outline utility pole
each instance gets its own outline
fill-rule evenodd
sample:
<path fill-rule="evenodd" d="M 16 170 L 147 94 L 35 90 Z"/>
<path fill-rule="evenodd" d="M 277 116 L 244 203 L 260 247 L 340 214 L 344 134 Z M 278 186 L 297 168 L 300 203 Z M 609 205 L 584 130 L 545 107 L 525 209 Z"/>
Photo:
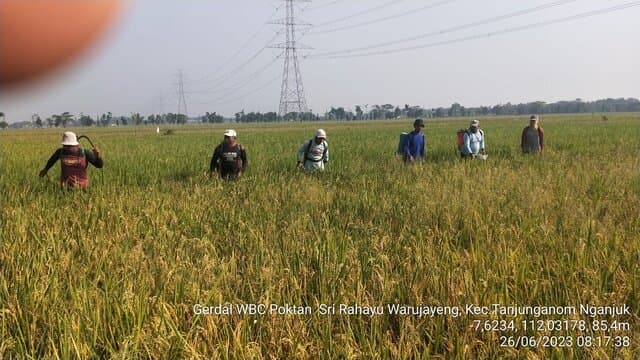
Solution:
<path fill-rule="evenodd" d="M 186 120 L 188 117 L 188 113 L 186 100 L 184 90 L 184 81 L 182 69 L 180 69 L 178 75 L 179 78 L 178 83 L 178 107 L 176 116 L 177 115 L 184 114 Z"/>
<path fill-rule="evenodd" d="M 294 2 L 309 2 L 312 0 L 284 0 L 286 7 L 286 18 L 273 24 L 285 25 L 285 42 L 271 47 L 285 49 L 284 54 L 284 64 L 279 109 L 279 115 L 284 116 L 292 112 L 297 113 L 297 117 L 308 111 L 305 96 L 298 57 L 298 49 L 308 49 L 310 48 L 296 42 L 296 29 L 300 26 L 308 26 L 311 24 L 305 23 L 296 23 L 295 16 Z"/>

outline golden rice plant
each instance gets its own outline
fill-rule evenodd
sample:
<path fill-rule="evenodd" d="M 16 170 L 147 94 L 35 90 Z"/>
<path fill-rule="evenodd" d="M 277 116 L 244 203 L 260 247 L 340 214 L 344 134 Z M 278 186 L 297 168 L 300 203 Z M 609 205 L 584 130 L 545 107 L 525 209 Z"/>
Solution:
<path fill-rule="evenodd" d="M 519 151 L 519 136 L 527 118 L 480 118 L 487 137 L 488 161 L 461 161 L 453 150 L 456 130 L 469 124 L 467 119 L 427 120 L 427 162 L 406 167 L 394 154 L 400 132 L 410 130 L 411 120 L 328 123 L 234 125 L 249 154 L 250 169 L 240 181 L 226 183 L 207 176 L 210 155 L 221 138 L 223 126 L 175 126 L 173 136 L 157 136 L 155 128 L 141 127 L 74 129 L 89 135 L 104 153 L 104 170 L 90 169 L 91 186 L 87 192 L 62 192 L 56 186 L 57 166 L 43 179 L 36 176 L 59 142 L 61 129 L 8 131 L 0 133 L 2 193 L 0 215 L 0 358 L 151 358 L 155 359 L 398 358 L 636 359 L 640 351 L 640 189 L 638 156 L 640 128 L 639 114 L 620 114 L 603 123 L 597 115 L 542 117 L 547 138 L 544 156 L 523 156 Z M 632 314 L 601 318 L 622 323 L 616 330 L 516 331 L 478 331 L 473 320 L 496 320 L 497 316 L 442 316 L 321 314 L 320 306 L 343 305 L 377 308 L 395 304 L 461 307 L 470 304 L 489 306 L 494 303 L 531 306 L 628 305 Z M 320 126 L 328 131 L 331 158 L 326 172 L 308 175 L 295 169 L 295 152 Z M 204 315 L 194 310 L 196 305 L 227 307 L 242 304 L 289 305 L 312 308 L 311 314 Z M 501 337 L 515 335 L 605 339 L 628 338 L 628 343 L 572 346 L 502 346 Z M 595 319 L 584 315 L 560 316 L 560 320 L 585 320 L 591 328 Z M 513 318 L 519 325 L 537 317 L 519 315 Z"/>

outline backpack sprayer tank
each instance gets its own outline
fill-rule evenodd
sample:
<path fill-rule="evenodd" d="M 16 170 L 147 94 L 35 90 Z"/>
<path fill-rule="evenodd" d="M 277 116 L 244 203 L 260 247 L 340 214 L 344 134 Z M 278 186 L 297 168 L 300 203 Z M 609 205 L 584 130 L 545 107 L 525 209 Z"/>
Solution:
<path fill-rule="evenodd" d="M 400 134 L 398 146 L 396 152 L 397 155 L 404 155 L 404 147 L 408 138 L 409 133 L 405 132 L 403 132 Z"/>
<path fill-rule="evenodd" d="M 462 151 L 462 148 L 464 144 L 464 135 L 467 131 L 467 129 L 459 129 L 457 132 L 456 144 L 455 148 L 458 152 Z"/>

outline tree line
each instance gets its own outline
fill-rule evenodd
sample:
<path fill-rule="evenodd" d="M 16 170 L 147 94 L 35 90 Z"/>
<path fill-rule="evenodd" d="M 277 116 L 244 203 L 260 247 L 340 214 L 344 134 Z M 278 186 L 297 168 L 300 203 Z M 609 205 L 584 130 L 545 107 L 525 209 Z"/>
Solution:
<path fill-rule="evenodd" d="M 275 112 L 259 113 L 252 112 L 247 114 L 243 111 L 235 114 L 235 122 L 303 121 L 324 120 L 341 120 L 346 121 L 403 118 L 435 118 L 458 117 L 490 116 L 543 114 L 590 113 L 623 112 L 640 112 L 640 100 L 633 98 L 609 98 L 595 101 L 585 102 L 580 99 L 550 103 L 540 101 L 516 104 L 507 103 L 490 106 L 468 107 L 455 103 L 448 107 L 428 108 L 406 104 L 401 107 L 390 104 L 374 105 L 355 105 L 354 110 L 347 110 L 343 107 L 332 107 L 322 115 L 309 112 L 300 114 L 292 113 L 279 117 Z"/>
<path fill-rule="evenodd" d="M 640 112 L 640 100 L 633 98 L 621 98 L 615 99 L 609 98 L 595 101 L 587 102 L 578 99 L 571 101 L 561 101 L 553 103 L 548 103 L 540 101 L 525 103 L 513 104 L 509 103 L 490 106 L 466 107 L 456 102 L 449 107 L 427 108 L 406 104 L 402 107 L 389 104 L 379 105 L 365 105 L 364 112 L 361 105 L 356 105 L 354 111 L 347 111 L 343 107 L 333 108 L 327 112 L 325 119 L 347 120 L 389 119 L 398 118 L 434 118 L 457 117 L 490 116 L 541 114 L 593 113 L 620 112 Z"/>
<path fill-rule="evenodd" d="M 60 114 L 53 114 L 44 120 L 37 114 L 33 114 L 31 122 L 24 122 L 21 124 L 29 123 L 31 126 L 40 128 L 45 127 L 90 126 L 106 127 L 107 126 L 145 125 L 174 124 L 183 124 L 187 123 L 187 116 L 183 114 L 168 113 L 166 114 L 153 114 L 146 116 L 137 113 L 133 113 L 129 116 L 115 116 L 110 112 L 104 113 L 95 117 L 81 113 L 77 116 L 68 112 L 64 112 Z"/>
<path fill-rule="evenodd" d="M 490 106 L 466 107 L 456 102 L 449 107 L 427 108 L 406 104 L 402 107 L 389 104 L 377 105 L 355 105 L 353 110 L 348 110 L 343 107 L 332 107 L 322 115 L 309 112 L 302 113 L 292 112 L 282 116 L 274 112 L 250 112 L 246 114 L 243 110 L 234 114 L 234 118 L 226 118 L 216 112 L 207 112 L 203 115 L 195 118 L 189 118 L 184 114 L 173 113 L 144 115 L 133 113 L 128 116 L 115 116 L 110 112 L 104 113 L 94 117 L 81 113 L 77 116 L 67 112 L 51 115 L 43 120 L 38 114 L 33 114 L 31 122 L 25 121 L 14 125 L 18 127 L 28 126 L 33 127 L 101 126 L 180 124 L 184 124 L 188 122 L 203 123 L 222 123 L 226 122 L 249 123 L 287 121 L 339 120 L 344 121 L 402 118 L 435 118 L 543 114 L 586 113 L 627 112 L 640 112 L 640 100 L 633 98 L 609 98 L 593 101 L 584 102 L 580 99 L 550 103 L 540 101 L 525 103 L 513 104 L 509 103 Z M 0 111 L 0 129 L 10 126 L 5 120 L 5 114 Z"/>

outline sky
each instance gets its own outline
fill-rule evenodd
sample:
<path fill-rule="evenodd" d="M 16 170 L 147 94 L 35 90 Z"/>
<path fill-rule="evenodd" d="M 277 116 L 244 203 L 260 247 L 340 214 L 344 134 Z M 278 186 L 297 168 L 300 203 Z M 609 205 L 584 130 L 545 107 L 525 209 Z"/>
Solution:
<path fill-rule="evenodd" d="M 620 0 L 449 0 L 315 0 L 296 2 L 295 8 L 297 42 L 301 77 L 308 109 L 321 115 L 333 106 L 353 110 L 360 104 L 365 111 L 374 104 L 417 105 L 427 108 L 447 107 L 456 102 L 466 106 L 475 106 L 538 101 L 553 102 L 562 100 L 640 97 L 640 25 L 640 1 Z M 238 111 L 278 111 L 284 63 L 283 50 L 277 45 L 284 43 L 284 31 L 285 1 L 259 0 L 127 0 L 125 7 L 99 40 L 78 58 L 28 87 L 0 89 L 0 109 L 8 122 L 31 120 L 32 113 L 44 118 L 67 111 L 76 115 L 82 113 L 94 116 L 108 112 L 118 116 L 138 113 L 145 115 L 178 111 L 178 83 L 181 70 L 188 113 L 191 117 L 213 112 L 231 117 Z M 625 4 L 637 5 L 615 11 L 597 11 Z"/>

